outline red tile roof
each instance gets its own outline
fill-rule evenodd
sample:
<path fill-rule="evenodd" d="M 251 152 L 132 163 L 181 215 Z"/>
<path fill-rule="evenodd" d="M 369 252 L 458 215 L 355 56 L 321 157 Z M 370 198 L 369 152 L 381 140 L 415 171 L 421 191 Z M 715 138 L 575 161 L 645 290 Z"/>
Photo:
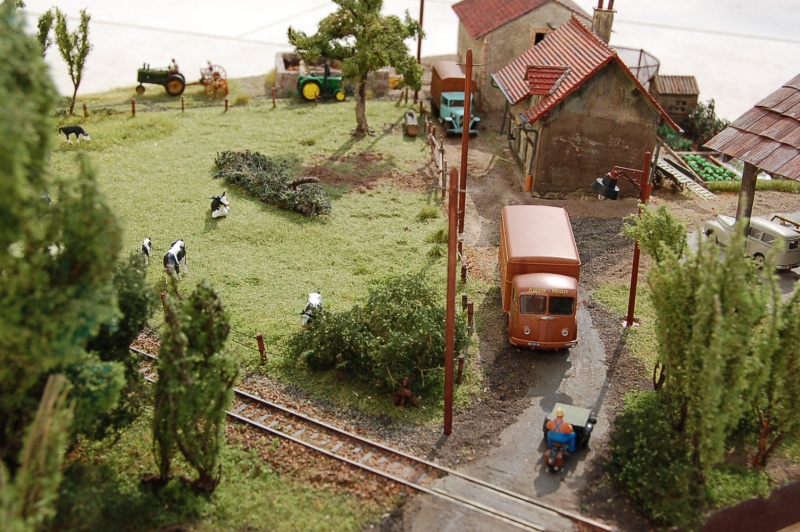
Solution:
<path fill-rule="evenodd" d="M 534 10 L 551 1 L 561 5 L 574 13 L 591 20 L 590 16 L 572 0 L 464 0 L 452 6 L 454 10 L 467 31 L 473 39 L 477 39 L 514 20 Z"/>
<path fill-rule="evenodd" d="M 754 107 L 738 118 L 725 129 L 704 145 L 708 148 L 715 150 L 744 162 L 752 164 L 763 171 L 791 179 L 800 180 L 800 74 L 757 103 Z"/>
<path fill-rule="evenodd" d="M 569 21 L 547 36 L 539 43 L 524 53 L 492 76 L 509 101 L 515 105 L 528 98 L 532 93 L 527 74 L 531 69 L 536 70 L 557 67 L 567 70 L 564 77 L 552 92 L 542 97 L 539 102 L 525 113 L 525 118 L 533 124 L 603 68 L 613 62 L 617 63 L 673 129 L 680 131 L 680 127 L 672 121 L 611 47 L 573 15 Z"/>
<path fill-rule="evenodd" d="M 548 95 L 555 91 L 569 72 L 569 67 L 563 66 L 551 66 L 540 65 L 536 66 L 528 66 L 526 78 L 529 86 L 529 93 L 532 95 Z"/>

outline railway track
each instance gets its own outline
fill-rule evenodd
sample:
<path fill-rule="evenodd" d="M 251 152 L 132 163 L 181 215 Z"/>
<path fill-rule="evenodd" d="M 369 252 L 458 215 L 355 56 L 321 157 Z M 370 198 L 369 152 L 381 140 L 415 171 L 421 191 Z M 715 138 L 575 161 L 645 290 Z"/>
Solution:
<path fill-rule="evenodd" d="M 291 441 L 330 458 L 370 472 L 391 481 L 443 500 L 469 511 L 517 529 L 542 531 L 593 530 L 604 531 L 612 529 L 607 525 L 591 520 L 569 511 L 563 510 L 459 472 L 419 458 L 341 429 L 288 408 L 234 388 L 235 398 L 227 415 L 233 419 L 280 438 Z M 141 371 L 147 380 L 155 382 L 156 374 L 153 361 L 158 357 L 132 347 L 131 351 L 149 358 L 143 365 Z"/>

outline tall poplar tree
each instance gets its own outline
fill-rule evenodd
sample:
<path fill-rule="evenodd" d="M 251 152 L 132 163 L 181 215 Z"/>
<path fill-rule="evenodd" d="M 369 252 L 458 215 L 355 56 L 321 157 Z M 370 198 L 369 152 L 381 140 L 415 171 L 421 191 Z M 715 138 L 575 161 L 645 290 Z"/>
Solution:
<path fill-rule="evenodd" d="M 187 299 L 180 299 L 174 281 L 169 288 L 169 294 L 165 300 L 165 328 L 159 354 L 155 409 L 153 423 L 153 450 L 159 469 L 159 480 L 163 483 L 169 479 L 172 459 L 177 449 L 198 474 L 193 484 L 198 491 L 212 494 L 220 480 L 218 461 L 224 439 L 224 427 L 227 409 L 233 397 L 232 388 L 238 374 L 238 366 L 235 359 L 222 350 L 230 330 L 228 313 L 224 309 L 217 293 L 203 280 Z"/>
<path fill-rule="evenodd" d="M 341 61 L 341 68 L 344 79 L 356 83 L 356 118 L 357 126 L 354 134 L 360 137 L 370 132 L 366 115 L 366 86 L 369 73 L 391 66 L 403 77 L 400 86 L 409 86 L 417 91 L 421 86 L 422 68 L 411 54 L 405 40 L 412 38 L 423 38 L 421 26 L 406 13 L 404 21 L 393 15 L 385 16 L 380 13 L 383 4 L 383 0 L 333 0 L 339 7 L 336 11 L 319 22 L 317 33 L 311 36 L 290 27 L 288 31 L 289 41 L 308 64 L 315 64 L 320 57 Z"/>
<path fill-rule="evenodd" d="M 86 60 L 92 48 L 89 38 L 89 23 L 91 18 L 85 9 L 80 11 L 80 21 L 77 29 L 71 32 L 67 28 L 66 16 L 59 9 L 55 7 L 55 41 L 62 57 L 67 65 L 69 74 L 74 88 L 69 113 L 73 114 L 78 89 L 83 78 L 86 65 Z"/>
<path fill-rule="evenodd" d="M 681 253 L 681 245 L 667 235 L 683 231 L 683 227 L 670 227 L 670 222 L 652 223 L 657 219 L 644 217 L 639 220 L 639 235 L 649 235 L 650 242 L 671 241 L 673 246 L 661 246 L 656 262 L 647 276 L 657 317 L 656 329 L 659 347 L 658 362 L 662 369 L 663 384 L 660 391 L 668 406 L 673 427 L 690 449 L 698 480 L 703 482 L 706 472 L 724 458 L 726 439 L 735 427 L 748 413 L 764 382 L 764 355 L 768 353 L 769 307 L 775 303 L 774 277 L 758 268 L 754 262 L 735 250 L 744 247 L 744 237 L 740 226 L 723 258 L 716 245 L 705 240 L 698 242 L 697 252 Z M 645 244 L 642 249 L 653 247 Z"/>
<path fill-rule="evenodd" d="M 784 300 L 778 293 L 770 306 L 771 323 L 763 328 L 763 372 L 766 380 L 762 392 L 754 398 L 753 409 L 758 439 L 751 465 L 757 468 L 763 468 L 780 443 L 800 435 L 800 365 L 800 290 L 796 289 L 791 297 Z"/>

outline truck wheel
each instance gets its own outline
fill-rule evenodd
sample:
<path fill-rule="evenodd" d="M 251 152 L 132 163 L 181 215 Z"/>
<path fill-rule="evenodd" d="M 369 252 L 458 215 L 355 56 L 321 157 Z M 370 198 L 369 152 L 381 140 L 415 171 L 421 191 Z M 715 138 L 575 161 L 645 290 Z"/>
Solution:
<path fill-rule="evenodd" d="M 315 101 L 319 96 L 321 92 L 321 88 L 319 83 L 315 81 L 308 81 L 301 87 L 301 93 L 304 99 L 311 101 Z"/>
<path fill-rule="evenodd" d="M 145 87 L 141 84 L 135 88 L 135 90 L 138 95 L 142 95 L 145 91 Z"/>
<path fill-rule="evenodd" d="M 185 88 L 185 80 L 182 75 L 178 74 L 174 74 L 169 76 L 166 81 L 165 85 L 165 89 L 167 93 L 171 96 L 179 96 L 184 92 Z"/>
<path fill-rule="evenodd" d="M 340 89 L 336 91 L 335 95 L 335 99 L 340 102 L 345 100 L 346 96 L 345 91 Z"/>

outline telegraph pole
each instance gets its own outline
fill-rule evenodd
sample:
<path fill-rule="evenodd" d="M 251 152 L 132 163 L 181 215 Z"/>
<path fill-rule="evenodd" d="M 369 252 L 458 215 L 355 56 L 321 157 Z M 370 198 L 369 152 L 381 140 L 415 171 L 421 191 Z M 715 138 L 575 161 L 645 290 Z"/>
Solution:
<path fill-rule="evenodd" d="M 421 0 L 420 7 L 419 23 L 420 27 L 420 35 L 418 36 L 418 40 L 417 61 L 421 66 L 421 58 L 422 36 L 423 17 L 424 11 L 424 0 Z M 414 102 L 418 104 L 418 95 L 419 91 L 415 89 L 414 96 Z"/>

